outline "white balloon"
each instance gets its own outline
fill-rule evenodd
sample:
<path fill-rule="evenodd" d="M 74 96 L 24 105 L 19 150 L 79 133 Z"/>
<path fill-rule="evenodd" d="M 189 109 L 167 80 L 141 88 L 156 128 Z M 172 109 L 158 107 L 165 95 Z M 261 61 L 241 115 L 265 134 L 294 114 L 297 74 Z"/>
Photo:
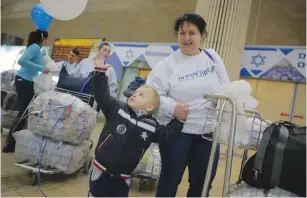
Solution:
<path fill-rule="evenodd" d="M 69 20 L 73 19 L 77 17 L 84 11 L 87 4 L 88 0 L 40 0 L 41 3 L 48 14 L 54 18 L 60 20 Z"/>

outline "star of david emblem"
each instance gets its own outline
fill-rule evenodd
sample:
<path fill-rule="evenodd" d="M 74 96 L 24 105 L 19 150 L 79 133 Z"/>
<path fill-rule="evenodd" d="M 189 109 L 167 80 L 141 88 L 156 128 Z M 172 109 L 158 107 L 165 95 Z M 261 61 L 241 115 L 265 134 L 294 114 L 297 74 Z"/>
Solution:
<path fill-rule="evenodd" d="M 146 141 L 147 137 L 148 137 L 146 132 L 141 132 L 143 133 L 139 136 L 145 141 Z"/>
<path fill-rule="evenodd" d="M 264 65 L 265 64 L 264 61 L 266 57 L 265 56 L 261 56 L 261 55 L 259 52 L 256 56 L 252 56 L 252 60 L 251 64 L 253 64 L 257 67 L 261 66 L 259 65 Z"/>
<path fill-rule="evenodd" d="M 134 53 L 130 48 L 127 52 L 126 50 L 126 58 L 129 60 L 133 58 L 134 57 Z"/>

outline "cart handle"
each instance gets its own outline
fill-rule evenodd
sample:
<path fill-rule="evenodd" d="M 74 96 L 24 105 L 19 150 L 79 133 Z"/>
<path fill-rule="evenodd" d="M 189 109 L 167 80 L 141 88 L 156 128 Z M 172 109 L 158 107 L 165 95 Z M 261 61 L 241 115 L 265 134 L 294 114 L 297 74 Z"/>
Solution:
<path fill-rule="evenodd" d="M 212 99 L 225 100 L 221 106 L 217 117 L 217 126 L 214 131 L 213 138 L 212 147 L 210 156 L 206 172 L 206 175 L 204 184 L 203 188 L 202 197 L 206 197 L 208 191 L 211 178 L 212 170 L 212 168 L 218 142 L 217 143 L 219 133 L 220 125 L 224 111 L 225 105 L 227 101 L 231 103 L 232 109 L 231 116 L 230 133 L 228 145 L 225 174 L 224 178 L 223 191 L 223 197 L 227 194 L 229 187 L 231 172 L 232 162 L 235 132 L 236 127 L 237 113 L 236 104 L 234 100 L 227 96 L 219 94 L 204 94 L 204 99 Z"/>

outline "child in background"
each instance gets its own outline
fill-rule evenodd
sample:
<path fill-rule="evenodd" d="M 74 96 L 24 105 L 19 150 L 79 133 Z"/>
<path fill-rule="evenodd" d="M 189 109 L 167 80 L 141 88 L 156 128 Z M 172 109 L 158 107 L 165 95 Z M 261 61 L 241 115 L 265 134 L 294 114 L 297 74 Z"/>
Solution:
<path fill-rule="evenodd" d="M 106 118 L 106 122 L 99 139 L 95 152 L 95 159 L 93 163 L 93 169 L 90 178 L 90 185 L 89 196 L 98 197 L 128 197 L 130 186 L 130 175 L 137 166 L 146 151 L 152 142 L 158 143 L 170 140 L 177 132 L 182 130 L 184 123 L 176 119 L 171 120 L 166 126 L 160 125 L 152 115 L 159 107 L 160 103 L 160 98 L 155 89 L 149 86 L 142 86 L 136 90 L 134 94 L 128 99 L 128 103 L 123 103 L 110 96 L 108 84 L 108 78 L 105 74 L 108 68 L 103 66 L 95 67 L 94 73 L 92 71 L 93 78 L 92 82 L 95 99 L 102 110 Z"/>

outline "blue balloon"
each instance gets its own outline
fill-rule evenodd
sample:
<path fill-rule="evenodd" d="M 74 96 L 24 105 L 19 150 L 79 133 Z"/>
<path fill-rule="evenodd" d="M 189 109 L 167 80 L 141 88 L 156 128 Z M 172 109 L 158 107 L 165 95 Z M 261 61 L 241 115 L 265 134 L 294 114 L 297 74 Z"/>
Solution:
<path fill-rule="evenodd" d="M 48 14 L 47 14 L 42 5 L 43 4 L 37 4 L 32 8 L 31 15 L 32 20 L 39 30 L 44 31 L 48 29 L 48 28 L 51 24 L 53 20 L 53 18 Z"/>

